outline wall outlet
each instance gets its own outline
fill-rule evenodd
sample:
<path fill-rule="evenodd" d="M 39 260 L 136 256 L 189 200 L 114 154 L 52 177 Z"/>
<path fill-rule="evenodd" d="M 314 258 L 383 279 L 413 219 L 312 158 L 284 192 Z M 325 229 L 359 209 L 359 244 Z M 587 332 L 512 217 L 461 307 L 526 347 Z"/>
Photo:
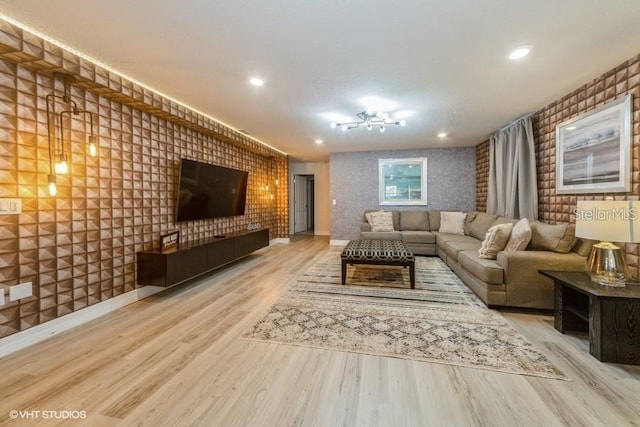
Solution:
<path fill-rule="evenodd" d="M 13 214 L 20 214 L 22 206 L 21 199 L 17 198 L 0 198 L 0 215 Z"/>
<path fill-rule="evenodd" d="M 336 199 L 333 199 L 332 201 L 332 205 L 335 206 L 336 204 Z"/>
<path fill-rule="evenodd" d="M 32 296 L 32 282 L 28 282 L 17 285 L 9 287 L 10 293 L 10 298 L 9 296 L 10 301 L 14 301 Z"/>

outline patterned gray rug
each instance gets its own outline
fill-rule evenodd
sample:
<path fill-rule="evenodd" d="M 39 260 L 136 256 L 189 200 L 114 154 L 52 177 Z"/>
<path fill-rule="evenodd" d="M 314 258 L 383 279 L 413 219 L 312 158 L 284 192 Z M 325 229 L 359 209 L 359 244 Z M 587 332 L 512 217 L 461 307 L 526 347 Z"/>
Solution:
<path fill-rule="evenodd" d="M 242 338 L 254 340 L 315 347 L 424 361 L 558 379 L 568 379 L 556 368 L 521 335 L 511 327 L 499 313 L 488 309 L 457 277 L 438 257 L 416 257 L 416 290 L 410 288 L 407 268 L 360 265 L 347 267 L 347 285 L 340 285 L 340 253 L 329 253 L 298 280 Z"/>

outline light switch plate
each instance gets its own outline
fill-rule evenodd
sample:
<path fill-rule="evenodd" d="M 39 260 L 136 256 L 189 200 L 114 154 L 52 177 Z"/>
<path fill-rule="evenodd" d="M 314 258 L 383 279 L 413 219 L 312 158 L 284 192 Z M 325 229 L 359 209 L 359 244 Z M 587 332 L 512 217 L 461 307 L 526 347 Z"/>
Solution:
<path fill-rule="evenodd" d="M 4 293 L 4 288 L 0 288 L 0 306 L 4 305 L 5 304 Z"/>
<path fill-rule="evenodd" d="M 21 199 L 17 198 L 0 198 L 0 215 L 15 214 L 20 214 L 22 206 Z"/>
<path fill-rule="evenodd" d="M 10 298 L 9 296 L 10 301 L 14 301 L 32 296 L 32 282 L 26 282 L 21 284 L 10 287 Z"/>

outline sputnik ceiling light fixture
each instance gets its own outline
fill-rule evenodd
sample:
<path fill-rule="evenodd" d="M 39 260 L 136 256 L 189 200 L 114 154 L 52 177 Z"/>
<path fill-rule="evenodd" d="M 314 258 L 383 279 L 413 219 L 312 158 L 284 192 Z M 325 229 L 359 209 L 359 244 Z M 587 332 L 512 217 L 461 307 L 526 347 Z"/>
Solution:
<path fill-rule="evenodd" d="M 375 127 L 378 127 L 380 132 L 385 132 L 387 126 L 392 125 L 406 126 L 406 120 L 393 120 L 389 118 L 389 114 L 384 112 L 375 112 L 370 110 L 366 110 L 357 114 L 359 121 L 341 123 L 333 122 L 331 124 L 331 128 L 339 127 L 344 131 L 365 126 L 367 130 L 371 130 Z"/>

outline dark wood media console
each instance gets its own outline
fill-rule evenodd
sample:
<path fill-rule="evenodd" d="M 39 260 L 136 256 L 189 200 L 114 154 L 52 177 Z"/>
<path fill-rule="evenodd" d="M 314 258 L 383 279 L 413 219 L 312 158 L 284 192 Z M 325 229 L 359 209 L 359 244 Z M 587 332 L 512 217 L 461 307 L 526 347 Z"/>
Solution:
<path fill-rule="evenodd" d="M 216 269 L 224 265 L 248 255 L 254 251 L 269 245 L 269 229 L 261 229 L 259 230 L 233 233 L 222 237 L 216 237 L 183 243 L 175 250 L 163 252 L 159 249 L 137 253 L 137 285 L 159 286 L 165 287 L 181 283 Z"/>

